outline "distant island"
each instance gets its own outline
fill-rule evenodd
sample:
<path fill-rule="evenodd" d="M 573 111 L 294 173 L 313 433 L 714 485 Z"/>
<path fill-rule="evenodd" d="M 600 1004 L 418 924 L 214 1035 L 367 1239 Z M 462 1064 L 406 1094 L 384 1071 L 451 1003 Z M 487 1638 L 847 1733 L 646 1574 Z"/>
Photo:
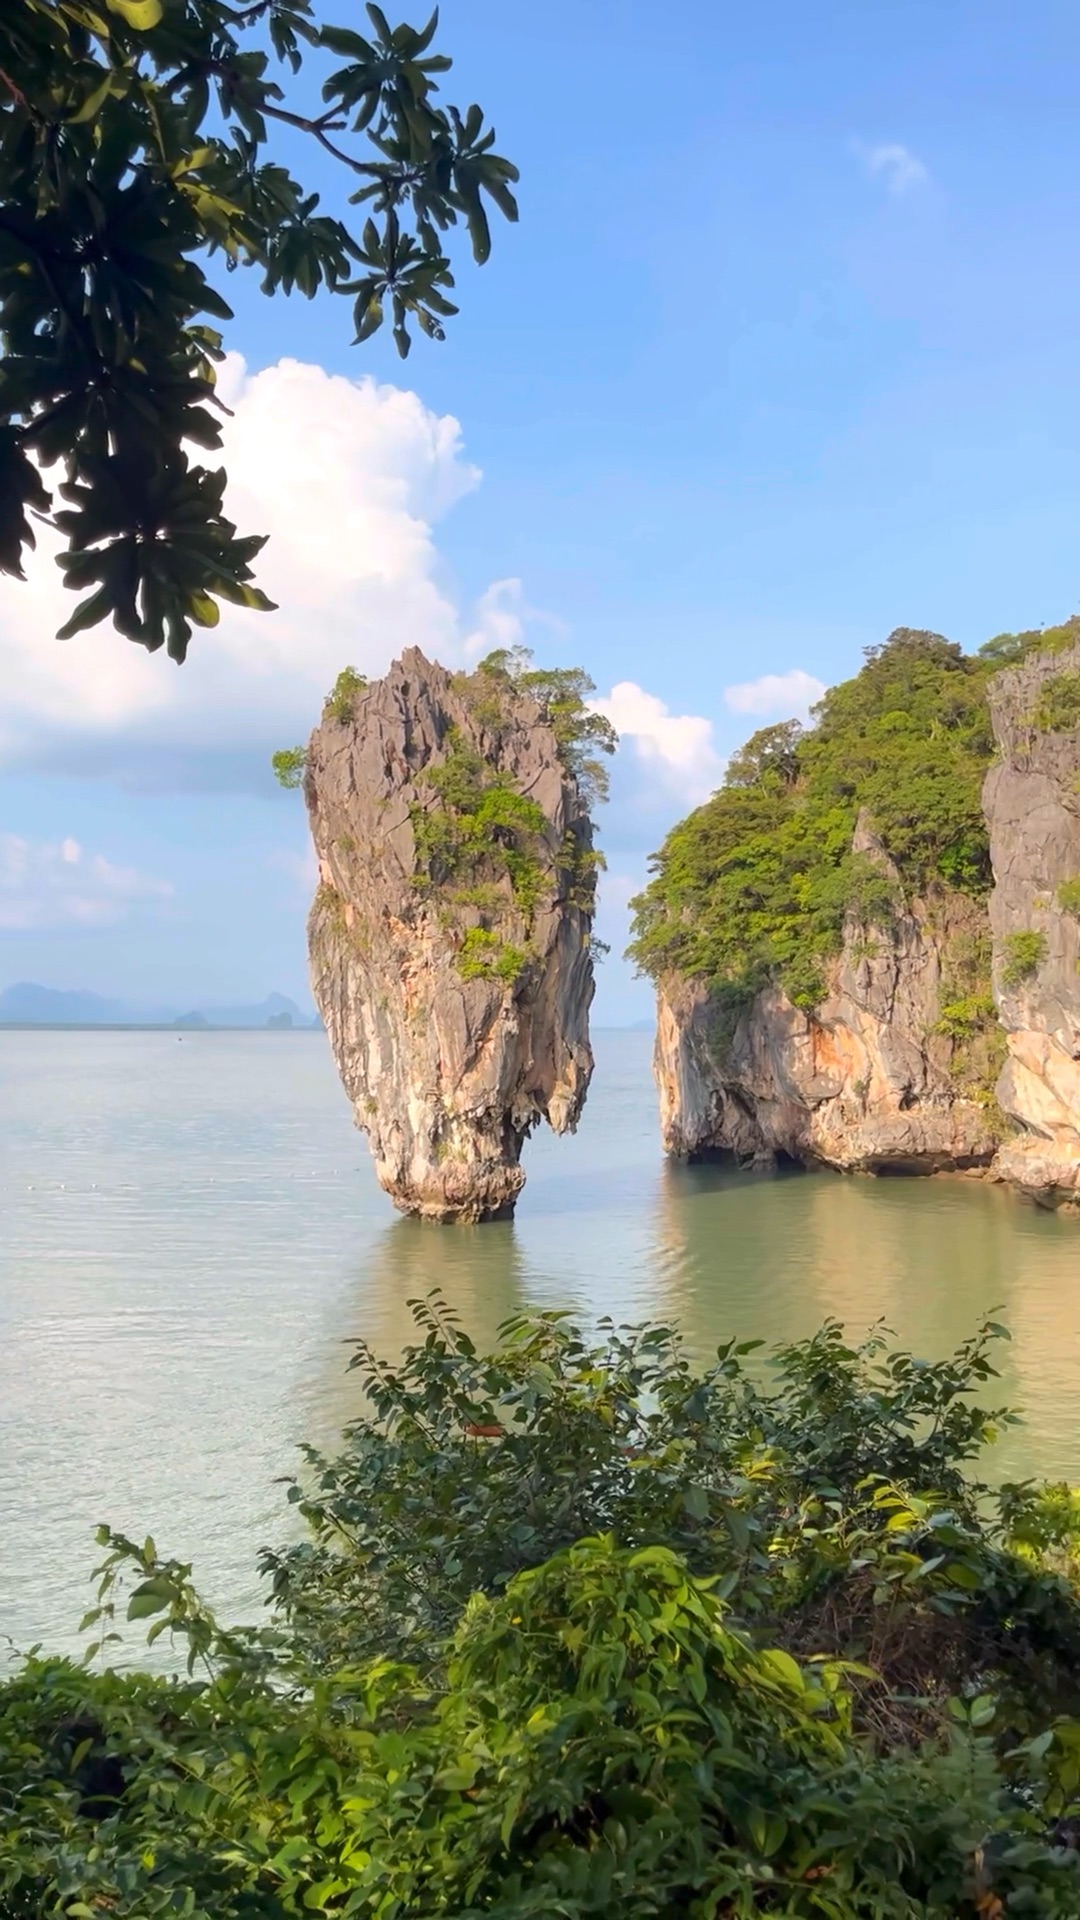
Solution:
<path fill-rule="evenodd" d="M 311 1009 L 302 1009 L 294 1000 L 275 992 L 256 1004 L 218 1005 L 208 1002 L 199 1005 L 147 1006 L 80 990 L 59 990 L 24 981 L 0 991 L 0 1026 L 71 1028 L 99 1027 L 176 1028 L 191 1030 L 240 1029 L 302 1030 L 322 1027 L 320 1019 Z"/>

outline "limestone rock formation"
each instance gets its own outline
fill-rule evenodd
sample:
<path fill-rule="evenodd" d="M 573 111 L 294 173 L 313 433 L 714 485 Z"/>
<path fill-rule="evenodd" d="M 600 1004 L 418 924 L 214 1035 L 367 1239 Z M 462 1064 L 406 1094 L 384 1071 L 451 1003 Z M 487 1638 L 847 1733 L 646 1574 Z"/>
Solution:
<path fill-rule="evenodd" d="M 400 1210 L 439 1220 L 477 1221 L 510 1215 L 525 1177 L 519 1161 L 523 1142 L 542 1118 L 559 1134 L 576 1128 L 593 1068 L 587 1020 L 594 987 L 590 936 L 597 860 L 580 763 L 536 700 L 508 674 L 455 676 L 409 648 L 380 681 L 339 686 L 307 748 L 304 788 L 320 875 L 308 928 L 313 990 L 357 1123 L 368 1134 L 379 1180 Z"/>
<path fill-rule="evenodd" d="M 761 991 L 727 1031 L 705 984 L 676 977 L 659 981 L 655 1062 L 664 1149 L 680 1158 L 730 1154 L 741 1163 L 769 1168 L 781 1157 L 845 1170 L 930 1172 L 980 1167 L 990 1162 L 996 1143 L 985 1105 L 966 1089 L 958 1055 L 965 1042 L 939 1030 L 946 983 L 958 955 L 981 935 L 982 909 L 959 894 L 943 894 L 931 904 L 916 900 L 887 927 L 867 927 L 849 916 L 841 953 L 831 965 L 828 996 L 811 1013 L 800 1009 L 778 987 Z M 864 815 L 860 817 L 852 847 L 898 883 L 895 869 Z"/>
<path fill-rule="evenodd" d="M 1046 1203 L 1080 1205 L 1080 638 L 1064 651 L 1039 653 L 990 682 L 989 701 L 999 756 L 986 777 L 984 797 L 995 883 L 989 909 L 994 939 L 994 994 L 1008 1037 L 1008 1058 L 998 1086 L 998 1101 L 1021 1129 L 998 1153 L 993 1172 Z"/>

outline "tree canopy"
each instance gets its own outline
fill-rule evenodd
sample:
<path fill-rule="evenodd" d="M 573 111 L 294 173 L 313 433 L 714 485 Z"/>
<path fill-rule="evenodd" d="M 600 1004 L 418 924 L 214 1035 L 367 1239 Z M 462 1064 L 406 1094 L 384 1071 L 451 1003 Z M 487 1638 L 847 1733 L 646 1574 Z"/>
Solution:
<path fill-rule="evenodd" d="M 822 963 L 839 948 L 845 916 L 853 907 L 867 920 L 888 915 L 895 891 L 881 871 L 851 849 L 859 810 L 866 808 L 908 895 L 944 887 L 979 895 L 990 887 L 989 851 L 979 795 L 993 745 L 985 687 L 998 659 L 966 656 L 959 647 L 934 634 L 900 628 L 881 646 L 869 650 L 861 673 L 831 689 L 816 708 L 812 730 L 790 721 L 761 730 L 731 759 L 722 790 L 673 829 L 653 862 L 654 878 L 636 901 L 632 956 L 653 978 L 671 970 L 707 979 L 721 992 L 746 997 L 771 980 L 782 984 L 796 1003 L 811 1008 L 823 995 Z"/>
<path fill-rule="evenodd" d="M 110 618 L 127 638 L 183 661 L 193 627 L 216 625 L 222 600 L 259 610 L 271 606 L 252 578 L 263 536 L 239 533 L 225 513 L 225 472 L 194 462 L 188 448 L 218 449 L 224 408 L 215 396 L 214 372 L 232 310 L 206 267 L 254 267 L 267 294 L 328 291 L 348 297 L 358 342 L 389 321 L 399 353 L 408 353 L 413 324 L 436 341 L 456 309 L 447 236 L 464 225 L 477 263 L 490 254 L 489 204 L 514 221 L 516 168 L 497 153 L 480 107 L 441 106 L 437 88 L 452 62 L 434 47 L 437 12 L 421 27 L 395 25 L 372 3 L 366 33 L 322 19 L 317 0 L 259 0 L 239 8 L 218 0 L 4 0 L 0 27 L 0 569 L 21 579 L 37 516 L 61 533 L 64 584 L 83 595 L 61 638 Z M 331 211 L 295 177 L 272 142 L 285 129 L 307 137 L 340 168 L 348 203 Z"/>

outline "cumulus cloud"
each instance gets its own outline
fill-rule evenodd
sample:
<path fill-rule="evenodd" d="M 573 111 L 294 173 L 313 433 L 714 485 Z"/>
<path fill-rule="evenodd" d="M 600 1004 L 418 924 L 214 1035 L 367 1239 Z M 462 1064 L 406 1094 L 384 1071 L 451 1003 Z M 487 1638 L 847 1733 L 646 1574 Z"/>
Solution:
<path fill-rule="evenodd" d="M 860 142 L 853 142 L 854 150 L 868 174 L 880 180 L 892 196 L 901 197 L 913 189 L 928 184 L 930 177 L 927 167 L 905 146 L 899 143 L 883 143 L 867 146 Z"/>
<path fill-rule="evenodd" d="M 467 635 L 495 645 L 520 636 L 529 615 L 517 582 L 500 581 L 482 597 L 474 622 L 463 616 L 442 581 L 434 531 L 441 517 L 479 483 L 479 471 L 464 458 L 458 421 L 429 411 L 415 394 L 366 379 L 354 381 L 290 359 L 252 375 L 238 356 L 229 356 L 219 389 L 234 415 L 226 424 L 223 460 L 229 473 L 228 510 L 241 529 L 272 536 L 258 563 L 258 579 L 280 610 L 262 615 L 225 607 L 218 628 L 194 634 L 188 663 L 180 670 L 102 626 L 61 645 L 52 636 L 72 608 L 43 540 L 26 582 L 0 584 L 0 667 L 6 692 L 0 724 L 0 765 L 34 764 L 190 785 L 195 761 L 265 752 L 303 737 L 318 716 L 323 697 L 344 664 L 377 674 L 404 645 L 417 644 L 445 659 L 464 658 Z"/>
<path fill-rule="evenodd" d="M 608 696 L 593 703 L 597 710 L 611 721 L 623 742 L 630 742 L 639 761 L 653 778 L 659 778 L 666 788 L 688 804 L 695 804 L 708 796 L 717 786 L 724 765 L 715 752 L 711 721 L 700 715 L 673 715 L 659 698 L 632 681 L 617 683 Z"/>
<path fill-rule="evenodd" d="M 135 903 L 168 899 L 174 891 L 169 883 L 145 877 L 131 868 L 116 865 L 100 854 L 90 854 L 72 836 L 57 842 L 35 842 L 11 833 L 0 833 L 0 929 L 7 931 L 41 930 L 62 927 L 88 929 L 112 925 L 125 918 Z"/>
<path fill-rule="evenodd" d="M 724 698 L 730 710 L 737 713 L 762 717 L 773 716 L 806 719 L 811 708 L 822 698 L 826 690 L 824 683 L 802 670 L 795 669 L 783 674 L 766 674 L 751 682 L 734 685 L 725 689 Z"/>

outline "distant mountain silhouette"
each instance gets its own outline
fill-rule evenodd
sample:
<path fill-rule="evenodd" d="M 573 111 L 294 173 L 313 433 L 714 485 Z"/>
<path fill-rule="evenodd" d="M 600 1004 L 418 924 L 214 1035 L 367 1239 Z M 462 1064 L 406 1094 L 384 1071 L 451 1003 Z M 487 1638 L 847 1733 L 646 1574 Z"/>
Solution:
<path fill-rule="evenodd" d="M 116 1024 L 132 1020 L 132 1010 L 121 1002 L 88 992 L 55 990 L 30 983 L 17 983 L 0 994 L 0 1021 L 55 1025 L 70 1024 Z M 154 1014 L 145 1010 L 140 1017 L 153 1020 Z"/>
<path fill-rule="evenodd" d="M 259 1003 L 243 1005 L 218 1005 L 210 1002 L 195 1007 L 142 1005 L 78 990 L 58 990 L 23 981 L 0 992 L 0 1024 L 54 1026 L 180 1026 L 201 1029 L 219 1027 L 265 1028 L 309 1028 L 320 1024 L 312 1011 L 301 1009 L 294 1000 L 275 992 Z"/>

